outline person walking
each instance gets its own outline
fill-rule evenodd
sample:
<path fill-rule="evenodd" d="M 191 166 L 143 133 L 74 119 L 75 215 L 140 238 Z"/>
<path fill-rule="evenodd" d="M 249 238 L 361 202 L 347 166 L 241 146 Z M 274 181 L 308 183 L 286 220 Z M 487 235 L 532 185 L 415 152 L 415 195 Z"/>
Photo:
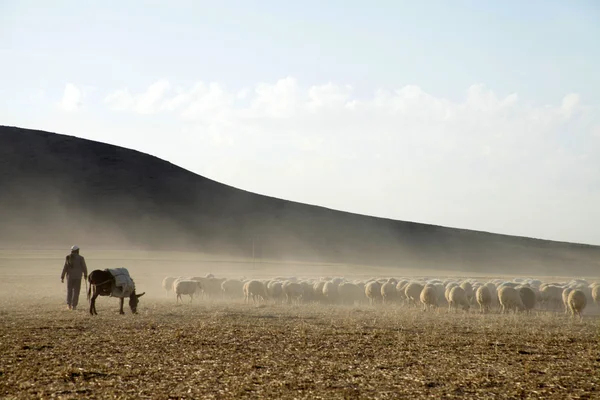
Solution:
<path fill-rule="evenodd" d="M 66 298 L 68 309 L 75 310 L 78 304 L 82 277 L 87 280 L 88 272 L 84 257 L 79 254 L 79 247 L 75 245 L 71 247 L 71 254 L 67 255 L 61 276 L 61 282 L 64 283 L 65 275 L 67 279 L 67 298 Z"/>

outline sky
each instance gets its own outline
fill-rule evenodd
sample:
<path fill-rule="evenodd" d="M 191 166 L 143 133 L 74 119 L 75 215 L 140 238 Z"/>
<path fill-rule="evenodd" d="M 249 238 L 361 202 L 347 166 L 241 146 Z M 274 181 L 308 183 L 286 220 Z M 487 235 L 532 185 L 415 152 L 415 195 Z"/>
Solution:
<path fill-rule="evenodd" d="M 600 3 L 593 1 L 362 1 L 342 0 L 289 2 L 271 0 L 173 1 L 54 1 L 0 0 L 0 124 L 51 131 L 123 146 L 151 154 L 211 179 L 257 193 L 367 215 L 515 235 L 600 245 Z"/>

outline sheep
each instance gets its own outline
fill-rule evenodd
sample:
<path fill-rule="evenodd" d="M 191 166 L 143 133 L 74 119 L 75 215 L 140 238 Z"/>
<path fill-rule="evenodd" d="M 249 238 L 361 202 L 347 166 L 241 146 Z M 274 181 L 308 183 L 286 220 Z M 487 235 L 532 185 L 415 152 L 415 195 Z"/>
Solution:
<path fill-rule="evenodd" d="M 515 288 L 520 285 L 518 284 L 520 283 L 512 282 L 502 282 L 497 286 L 497 290 L 499 290 L 504 287 L 508 287 Z"/>
<path fill-rule="evenodd" d="M 445 288 L 443 284 L 441 283 L 435 283 L 433 285 L 436 291 L 437 297 L 437 303 L 439 307 L 442 304 L 447 304 L 447 302 L 445 298 Z"/>
<path fill-rule="evenodd" d="M 313 288 L 314 282 L 310 281 L 301 281 L 300 283 L 302 286 L 303 290 L 302 299 L 301 297 L 302 302 L 307 303 L 314 301 L 314 292 Z"/>
<path fill-rule="evenodd" d="M 562 294 L 561 296 L 564 307 L 564 313 L 567 314 L 570 312 L 570 308 L 568 302 L 568 298 L 571 291 L 573 291 L 573 289 L 569 287 L 568 287 L 564 289 L 563 288 Z"/>
<path fill-rule="evenodd" d="M 540 293 L 542 300 L 545 304 L 551 308 L 555 309 L 559 309 L 562 302 L 562 295 L 563 289 L 557 285 L 548 285 L 540 288 Z"/>
<path fill-rule="evenodd" d="M 599 306 L 600 306 L 600 285 L 595 285 L 592 289 L 592 298 L 595 303 Z"/>
<path fill-rule="evenodd" d="M 568 297 L 568 303 L 570 311 L 573 316 L 578 316 L 582 319 L 582 313 L 585 308 L 587 304 L 587 299 L 584 292 L 581 290 L 578 289 L 571 291 Z"/>
<path fill-rule="evenodd" d="M 197 281 L 192 280 L 188 280 L 178 279 L 176 281 L 174 290 L 177 296 L 176 299 L 176 303 L 183 299 L 180 297 L 183 295 L 190 295 L 190 303 L 192 303 L 194 294 L 199 293 L 202 289 L 201 283 Z"/>
<path fill-rule="evenodd" d="M 270 298 L 274 300 L 274 302 L 279 302 L 283 300 L 284 294 L 283 287 L 283 283 L 279 281 L 273 280 L 272 280 L 267 283 L 266 288 L 267 293 Z"/>
<path fill-rule="evenodd" d="M 490 292 L 491 298 L 491 306 L 496 306 L 496 308 L 499 304 L 498 294 L 498 290 L 496 285 L 494 282 L 490 281 L 491 282 L 487 282 L 484 286 L 486 286 Z"/>
<path fill-rule="evenodd" d="M 423 285 L 417 282 L 411 282 L 406 286 L 405 291 L 405 295 L 408 301 L 415 305 L 420 301 L 420 296 L 421 292 L 423 289 Z"/>
<path fill-rule="evenodd" d="M 391 303 L 395 301 L 397 296 L 397 292 L 396 289 L 397 283 L 396 281 L 392 279 L 385 283 L 381 286 L 381 294 L 383 303 Z"/>
<path fill-rule="evenodd" d="M 283 292 L 286 298 L 288 304 L 297 303 L 301 302 L 304 291 L 303 285 L 297 282 L 286 281 L 282 287 L 283 288 Z"/>
<path fill-rule="evenodd" d="M 166 296 L 168 296 L 169 292 L 169 291 L 173 290 L 173 282 L 178 278 L 174 277 L 168 276 L 164 278 L 162 282 L 162 286 L 165 290 L 166 292 Z"/>
<path fill-rule="evenodd" d="M 356 302 L 360 303 L 364 301 L 365 295 L 365 291 L 357 284 L 345 282 L 338 286 L 338 292 L 339 298 L 342 304 L 352 305 Z"/>
<path fill-rule="evenodd" d="M 458 286 L 458 283 L 454 282 L 450 282 L 450 283 L 446 285 L 445 291 L 444 294 L 445 298 L 448 303 L 450 302 L 450 293 L 452 289 L 453 288 Z"/>
<path fill-rule="evenodd" d="M 234 279 L 227 279 L 221 283 L 221 289 L 224 295 L 232 299 L 239 298 L 243 296 L 243 284 L 240 280 Z"/>
<path fill-rule="evenodd" d="M 584 279 L 580 279 L 574 278 L 576 279 L 572 279 L 568 284 L 569 286 L 574 285 L 581 286 L 579 285 L 586 287 L 584 286 L 588 286 L 590 284 Z"/>
<path fill-rule="evenodd" d="M 332 281 L 327 281 L 323 286 L 323 296 L 327 301 L 327 302 L 331 304 L 335 304 L 337 302 L 338 298 L 338 291 L 337 289 L 339 285 L 335 283 Z"/>
<path fill-rule="evenodd" d="M 462 287 L 458 286 L 453 286 L 450 290 L 448 298 L 449 310 L 453 308 L 458 309 L 459 306 L 462 306 L 463 310 L 468 311 L 470 307 L 470 304 L 466 296 L 466 292 Z"/>
<path fill-rule="evenodd" d="M 204 293 L 210 298 L 217 298 L 223 296 L 222 287 L 222 283 L 227 279 L 223 278 L 208 277 L 202 281 Z"/>
<path fill-rule="evenodd" d="M 223 294 L 221 286 L 226 279 L 225 278 L 219 279 L 215 278 L 212 274 L 208 274 L 204 277 L 193 277 L 189 279 L 194 280 L 200 282 L 202 286 L 203 290 L 203 294 L 210 298 L 218 297 Z"/>
<path fill-rule="evenodd" d="M 502 313 L 507 312 L 512 309 L 516 310 L 523 310 L 524 308 L 519 292 L 514 288 L 510 286 L 504 286 L 499 289 L 498 294 L 500 302 L 502 309 Z"/>
<path fill-rule="evenodd" d="M 372 281 L 367 283 L 365 287 L 365 294 L 369 300 L 370 304 L 372 305 L 374 304 L 382 301 L 381 290 L 381 284 L 376 281 Z"/>
<path fill-rule="evenodd" d="M 193 280 L 189 277 L 184 277 L 180 276 L 173 280 L 173 281 L 171 285 L 171 289 L 175 294 L 175 288 L 178 282 L 182 280 Z M 203 291 L 201 291 L 197 293 L 201 293 Z"/>
<path fill-rule="evenodd" d="M 485 312 L 490 310 L 492 301 L 492 295 L 487 285 L 479 287 L 476 291 L 476 300 L 480 307 L 481 312 L 485 313 Z"/>
<path fill-rule="evenodd" d="M 534 290 L 529 287 L 523 286 L 518 289 L 524 309 L 528 312 L 534 308 L 535 308 L 536 302 L 536 294 Z"/>
<path fill-rule="evenodd" d="M 398 300 L 405 300 L 406 296 L 405 295 L 405 287 L 409 284 L 409 280 L 402 280 L 397 283 L 396 288 L 396 296 Z"/>
<path fill-rule="evenodd" d="M 450 278 L 446 278 L 448 279 L 444 279 L 442 282 L 442 283 L 444 286 L 445 287 L 450 283 L 454 281 Z"/>
<path fill-rule="evenodd" d="M 323 288 L 326 282 L 326 281 L 321 280 L 313 284 L 313 291 L 314 299 L 318 302 L 323 302 L 324 298 L 323 292 Z"/>
<path fill-rule="evenodd" d="M 245 303 L 248 304 L 251 296 L 253 303 L 255 303 L 261 299 L 265 302 L 268 298 L 268 294 L 267 296 L 266 288 L 263 282 L 256 280 L 250 280 L 244 284 L 243 290 L 245 299 Z"/>
<path fill-rule="evenodd" d="M 432 308 L 437 308 L 438 304 L 438 292 L 435 286 L 428 283 L 423 289 L 420 294 L 420 300 L 423 305 L 425 310 Z"/>
<path fill-rule="evenodd" d="M 471 301 L 474 296 L 474 290 L 472 285 L 471 282 L 467 281 L 463 281 L 460 285 L 460 286 L 465 292 L 465 294 L 468 300 L 471 302 Z"/>
<path fill-rule="evenodd" d="M 331 282 L 336 286 L 336 289 L 341 283 L 345 281 L 346 280 L 342 277 L 336 277 L 332 279 L 331 278 Z"/>

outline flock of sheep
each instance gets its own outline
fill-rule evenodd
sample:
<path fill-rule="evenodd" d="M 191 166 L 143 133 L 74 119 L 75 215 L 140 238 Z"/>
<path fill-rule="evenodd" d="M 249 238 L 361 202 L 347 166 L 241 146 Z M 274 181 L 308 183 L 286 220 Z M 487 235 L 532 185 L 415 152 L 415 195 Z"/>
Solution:
<path fill-rule="evenodd" d="M 173 291 L 177 297 L 177 302 L 182 301 L 182 296 L 189 295 L 191 303 L 194 297 L 242 299 L 247 303 L 268 302 L 339 304 L 349 305 L 360 304 L 403 304 L 415 306 L 421 304 L 426 309 L 447 306 L 451 309 L 468 311 L 472 306 L 478 306 L 482 313 L 497 309 L 504 313 L 511 310 L 528 312 L 536 308 L 556 311 L 562 309 L 566 312 L 579 317 L 588 304 L 594 302 L 600 305 L 600 283 L 590 283 L 582 279 L 574 279 L 568 282 L 543 282 L 537 279 L 516 278 L 511 281 L 496 279 L 484 282 L 474 278 L 464 279 L 450 278 L 446 279 L 420 278 L 401 279 L 389 278 L 350 281 L 341 277 L 332 278 L 328 277 L 299 279 L 295 277 L 278 277 L 271 279 L 234 279 L 216 278 L 212 274 L 202 277 L 165 277 L 161 285 L 168 292 Z"/>

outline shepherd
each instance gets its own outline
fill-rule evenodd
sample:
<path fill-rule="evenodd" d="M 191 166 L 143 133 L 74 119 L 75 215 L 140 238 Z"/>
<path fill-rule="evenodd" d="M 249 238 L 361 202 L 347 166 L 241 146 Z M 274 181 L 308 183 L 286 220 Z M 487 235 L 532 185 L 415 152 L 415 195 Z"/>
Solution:
<path fill-rule="evenodd" d="M 137 306 L 139 302 L 138 298 L 142 296 L 146 293 L 136 294 L 135 284 L 126 268 L 117 268 L 115 269 L 95 270 L 88 276 L 89 286 L 87 296 L 90 303 L 90 314 L 97 315 L 95 303 L 98 296 L 105 296 L 116 297 L 120 299 L 120 314 L 124 314 L 123 306 L 125 297 L 129 297 L 129 305 L 133 314 L 137 314 Z"/>
<path fill-rule="evenodd" d="M 88 279 L 88 273 L 86 263 L 84 257 L 79 254 L 79 247 L 75 245 L 71 247 L 71 254 L 67 255 L 65 261 L 61 277 L 61 282 L 64 283 L 65 276 L 67 279 L 67 294 L 66 301 L 69 310 L 75 310 L 78 304 L 81 286 L 82 274 L 84 279 Z"/>

